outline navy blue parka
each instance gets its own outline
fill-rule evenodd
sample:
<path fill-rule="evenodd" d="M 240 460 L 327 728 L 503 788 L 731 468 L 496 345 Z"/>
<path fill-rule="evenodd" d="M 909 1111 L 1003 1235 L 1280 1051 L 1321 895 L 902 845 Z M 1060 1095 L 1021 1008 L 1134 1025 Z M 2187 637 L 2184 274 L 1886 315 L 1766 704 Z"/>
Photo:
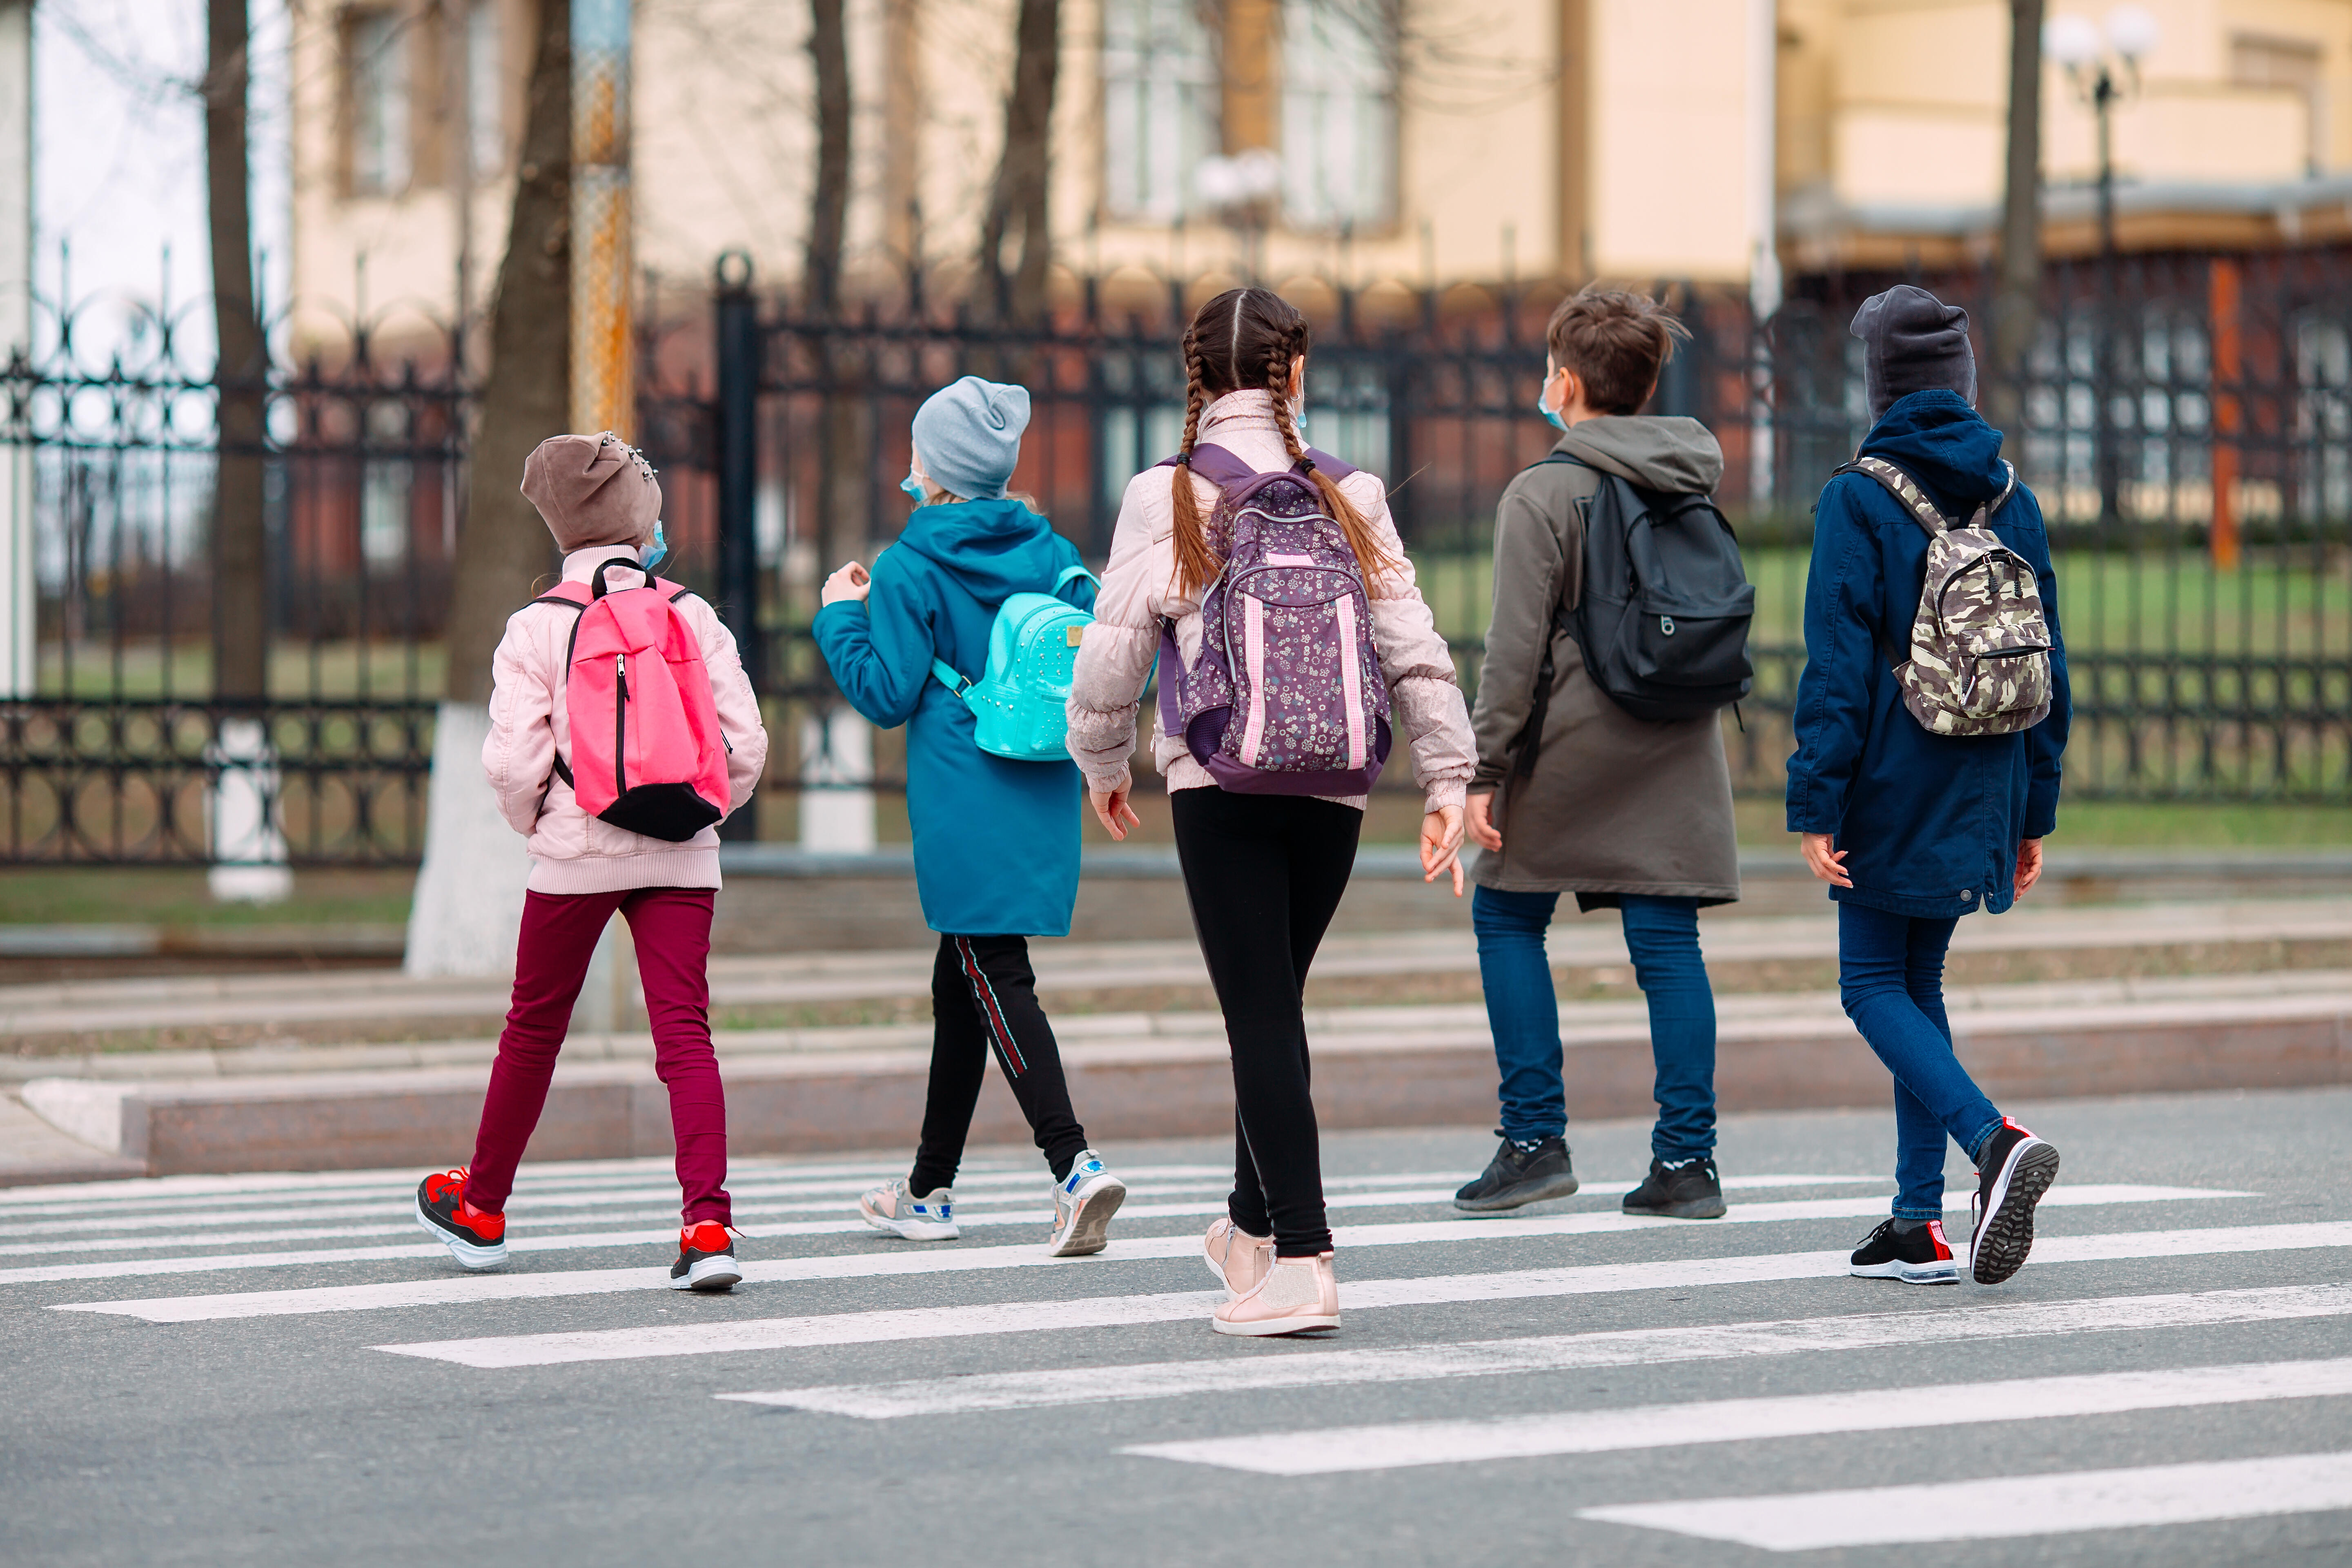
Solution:
<path fill-rule="evenodd" d="M 1927 534 L 1874 479 L 1852 473 L 1831 479 L 1818 503 L 1803 617 L 1808 660 L 1800 682 L 1793 719 L 1797 746 L 1787 766 L 1787 828 L 1793 833 L 1832 834 L 1853 887 L 1830 889 L 1830 897 L 1912 917 L 1938 918 L 2005 910 L 2012 902 L 2017 843 L 2053 833 L 2072 707 L 2054 575 L 2038 500 L 2021 483 L 1991 519 L 1992 531 L 2033 568 L 2053 640 L 2053 703 L 2046 719 L 2022 733 L 1954 738 L 1931 734 L 1906 710 L 1885 650 L 1906 647 L 1925 574 Z M 1937 389 L 1898 399 L 1866 436 L 1860 453 L 1886 458 L 1915 477 L 1945 516 L 1963 523 L 2006 482 L 2000 455 L 2003 437 L 1956 394 Z"/>

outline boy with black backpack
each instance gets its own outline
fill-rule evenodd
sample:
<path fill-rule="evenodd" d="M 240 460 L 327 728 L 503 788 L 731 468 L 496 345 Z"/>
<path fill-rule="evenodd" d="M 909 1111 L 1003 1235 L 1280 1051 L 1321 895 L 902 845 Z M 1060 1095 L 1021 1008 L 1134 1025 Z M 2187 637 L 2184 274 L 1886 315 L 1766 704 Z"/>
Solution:
<path fill-rule="evenodd" d="M 1622 1200 L 1627 1214 L 1706 1219 L 1727 1212 L 1715 1160 L 1715 1007 L 1697 935 L 1696 910 L 1739 898 L 1732 800 L 1718 711 L 1747 691 L 1746 635 L 1753 600 L 1728 529 L 1708 498 L 1724 468 L 1717 439 L 1694 419 L 1639 416 L 1683 328 L 1653 300 L 1636 294 L 1585 290 L 1554 310 L 1538 410 L 1561 433 L 1550 454 L 1507 486 L 1496 510 L 1493 611 L 1474 717 L 1479 760 L 1468 799 L 1468 835 L 1479 847 L 1472 917 L 1501 1079 L 1501 1142 L 1490 1164 L 1454 1201 L 1465 1212 L 1500 1212 L 1574 1193 L 1559 1014 L 1544 940 L 1560 893 L 1574 892 L 1580 910 L 1615 907 L 1649 1012 L 1658 1110 L 1649 1175 Z"/>
<path fill-rule="evenodd" d="M 1969 1268 L 1976 1283 L 1998 1284 L 2017 1272 L 2032 1247 L 2035 1206 L 2059 1170 L 2058 1151 L 1998 1111 L 1957 1059 L 1940 991 L 1944 956 L 1959 916 L 2004 910 L 2040 877 L 2042 837 L 2053 830 L 2071 709 L 2050 549 L 2036 500 L 2000 455 L 2003 437 L 1975 412 L 1976 371 L 1965 311 L 1902 284 L 1864 302 L 1851 329 L 1865 345 L 1865 388 L 1874 422 L 1854 460 L 1832 476 L 1818 502 L 1804 614 L 1807 653 L 1794 714 L 1797 748 L 1787 767 L 1787 826 L 1838 907 L 1841 990 L 1845 1011 L 1895 1078 L 1897 1191 L 1892 1213 L 1852 1254 L 1851 1273 L 1925 1285 L 1957 1281 L 1960 1268 L 1942 1232 L 1946 1137 L 1973 1158 L 1979 1173 Z"/>

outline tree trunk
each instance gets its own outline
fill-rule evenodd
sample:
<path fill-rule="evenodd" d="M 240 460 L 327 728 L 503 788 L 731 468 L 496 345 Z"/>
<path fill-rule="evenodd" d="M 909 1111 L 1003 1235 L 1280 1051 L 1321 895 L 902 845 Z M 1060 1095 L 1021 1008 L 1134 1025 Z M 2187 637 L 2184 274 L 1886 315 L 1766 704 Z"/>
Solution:
<path fill-rule="evenodd" d="M 2030 355 L 2037 336 L 2042 268 L 2040 194 L 2042 77 L 2041 44 L 2044 0 L 2011 0 L 2011 37 L 2005 193 L 2000 270 L 1991 324 L 1992 374 L 1986 389 L 1985 410 L 1991 422 L 2012 437 L 2012 453 L 2022 434 Z"/>
<path fill-rule="evenodd" d="M 1050 128 L 1058 72 L 1059 0 L 1020 0 L 1013 80 L 1007 96 L 1004 142 L 982 229 L 980 260 L 986 305 L 997 320 L 1031 326 L 1045 320 L 1047 307 L 1047 273 L 1051 257 L 1049 217 Z M 1003 249 L 1016 224 L 1022 236 L 1017 267 L 1008 275 L 1003 265 Z"/>
<path fill-rule="evenodd" d="M 247 120 L 249 36 L 247 0 L 207 0 L 207 71 L 204 86 L 209 236 L 217 340 L 218 452 L 212 522 L 214 693 L 219 700 L 258 701 L 267 696 L 267 569 L 263 502 L 267 346 L 256 308 L 252 270 Z"/>
<path fill-rule="evenodd" d="M 848 200 L 853 97 L 846 50 L 844 0 L 811 0 L 811 29 L 808 47 L 814 67 L 818 146 L 804 271 L 804 303 L 810 315 L 828 319 L 837 312 Z"/>
<path fill-rule="evenodd" d="M 530 88 L 528 118 L 506 248 L 488 313 L 490 360 L 471 458 L 465 526 L 459 538 L 446 637 L 446 696 L 454 702 L 486 703 L 491 689 L 491 658 L 509 614 L 530 597 L 535 579 L 552 563 L 551 543 L 544 524 L 519 488 L 526 458 L 540 442 L 566 429 L 570 410 L 570 196 L 571 96 L 570 0 L 541 0 L 538 38 Z"/>

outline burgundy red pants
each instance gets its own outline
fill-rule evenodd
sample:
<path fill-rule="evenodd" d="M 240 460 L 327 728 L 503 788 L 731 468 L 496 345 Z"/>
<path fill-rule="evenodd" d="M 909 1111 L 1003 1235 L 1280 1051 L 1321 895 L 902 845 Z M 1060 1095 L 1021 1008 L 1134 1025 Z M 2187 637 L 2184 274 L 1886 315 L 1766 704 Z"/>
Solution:
<path fill-rule="evenodd" d="M 627 921 L 635 944 L 655 1048 L 656 1074 L 668 1089 L 685 1222 L 732 1222 L 726 1174 L 725 1098 L 709 1029 L 707 963 L 715 896 L 709 889 L 657 888 L 576 895 L 528 894 L 519 936 L 512 998 L 488 1086 L 464 1197 L 478 1208 L 502 1213 L 521 1156 L 541 1113 L 555 1064 L 595 944 L 616 909 Z"/>

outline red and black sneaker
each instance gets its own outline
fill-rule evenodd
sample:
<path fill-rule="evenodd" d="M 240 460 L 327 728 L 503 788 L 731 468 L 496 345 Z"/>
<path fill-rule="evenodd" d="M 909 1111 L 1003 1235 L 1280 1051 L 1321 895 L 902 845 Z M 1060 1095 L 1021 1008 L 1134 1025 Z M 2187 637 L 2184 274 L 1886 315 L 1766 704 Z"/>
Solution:
<path fill-rule="evenodd" d="M 1892 1218 L 1884 1222 L 1861 1243 L 1850 1258 L 1849 1273 L 1856 1277 L 1893 1279 L 1917 1285 L 1957 1284 L 1959 1269 L 1944 1235 L 1940 1220 L 1931 1220 L 1905 1230 Z"/>
<path fill-rule="evenodd" d="M 503 1215 L 485 1212 L 464 1201 L 463 1192 L 467 1171 L 458 1168 L 425 1176 L 416 1191 L 415 1212 L 420 1226 L 444 1243 L 460 1266 L 476 1270 L 496 1268 L 507 1260 Z"/>
<path fill-rule="evenodd" d="M 1999 1284 L 2012 1277 L 2025 1262 L 2034 1239 L 2034 1209 L 2059 1172 L 2061 1157 L 2055 1148 L 2007 1118 L 1981 1151 L 1979 1191 L 1974 1200 L 1971 1276 L 1978 1284 Z"/>
<path fill-rule="evenodd" d="M 682 1228 L 679 1256 L 671 1268 L 669 1284 L 674 1289 L 715 1293 L 730 1290 L 742 1277 L 726 1225 L 707 1220 Z"/>

